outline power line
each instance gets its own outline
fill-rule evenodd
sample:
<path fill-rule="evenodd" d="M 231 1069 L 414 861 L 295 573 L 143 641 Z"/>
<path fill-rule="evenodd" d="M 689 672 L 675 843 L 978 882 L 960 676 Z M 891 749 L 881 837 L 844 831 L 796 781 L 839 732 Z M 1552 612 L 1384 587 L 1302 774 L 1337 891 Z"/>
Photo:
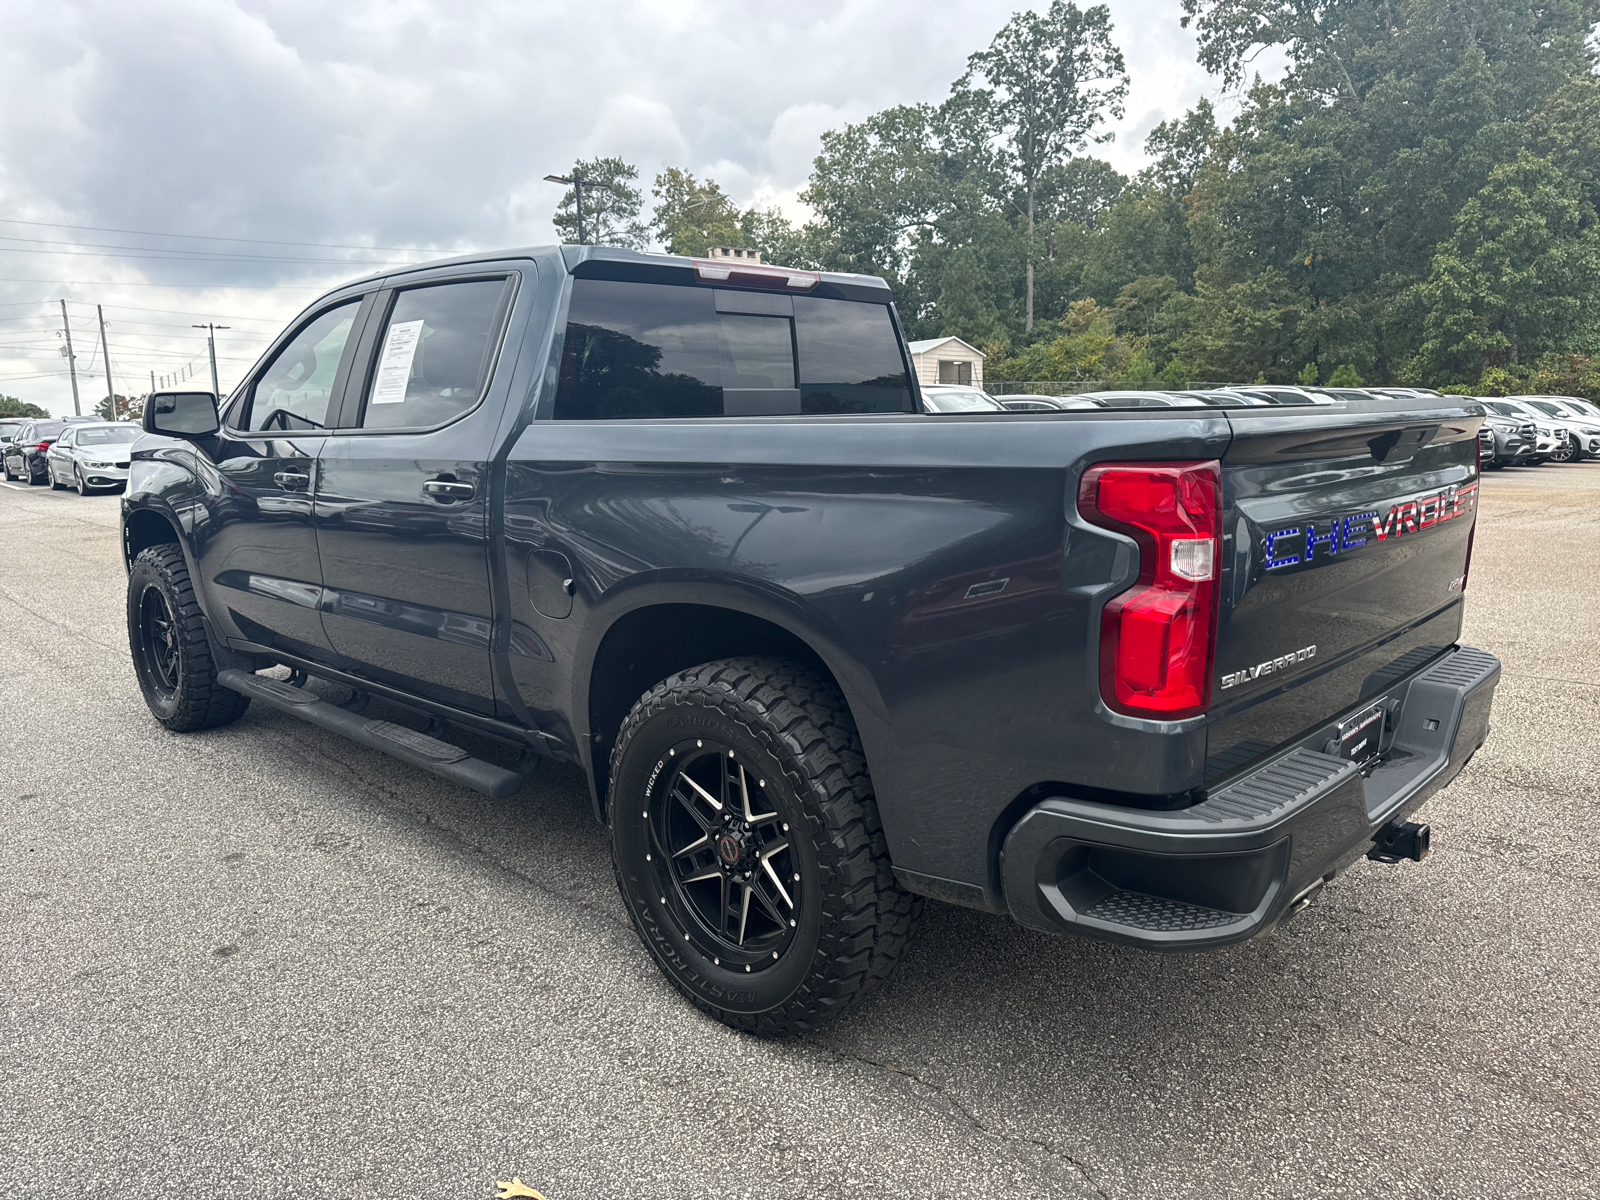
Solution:
<path fill-rule="evenodd" d="M 25 242 L 37 245 L 72 247 L 105 250 L 151 251 L 156 253 L 194 257 L 247 258 L 270 262 L 363 262 L 370 261 L 382 263 L 391 260 L 354 260 L 346 258 L 322 256 L 314 258 L 247 253 L 179 247 L 174 248 L 126 244 L 112 244 L 60 239 L 46 239 L 0 234 L 0 241 Z M 417 250 L 412 253 L 439 253 L 435 251 Z"/>
<path fill-rule="evenodd" d="M 133 247 L 129 249 L 153 250 L 157 253 L 129 253 L 90 251 L 47 250 L 10 246 L 0 246 L 0 252 L 63 256 L 154 260 L 158 261 L 215 263 L 224 261 L 254 263 L 315 264 L 337 264 L 386 266 L 391 265 L 418 265 L 404 260 L 352 260 L 321 258 L 295 258 L 272 256 L 228 255 L 175 250 L 166 252 L 158 248 Z M 66 245 L 83 245 L 76 243 L 60 243 Z"/>
<path fill-rule="evenodd" d="M 140 236 L 289 246 L 311 248 L 324 248 L 413 253 L 438 253 L 438 250 L 412 247 L 399 247 L 296 242 L 279 240 L 166 233 L 103 227 L 91 227 L 68 224 L 28 221 L 13 219 L 0 219 L 0 223 L 93 232 L 107 232 Z M 445 253 L 456 254 L 475 253 L 473 250 L 450 250 Z"/>
<path fill-rule="evenodd" d="M 25 283 L 76 286 L 91 286 L 115 289 L 125 287 L 158 287 L 181 288 L 191 290 L 221 289 L 244 290 L 326 290 L 334 284 L 275 285 L 247 285 L 227 283 L 196 283 L 190 284 L 135 282 L 119 282 L 103 280 L 83 281 L 50 279 L 0 278 L 0 283 Z M 39 301 L 35 303 L 48 303 L 48 301 Z"/>

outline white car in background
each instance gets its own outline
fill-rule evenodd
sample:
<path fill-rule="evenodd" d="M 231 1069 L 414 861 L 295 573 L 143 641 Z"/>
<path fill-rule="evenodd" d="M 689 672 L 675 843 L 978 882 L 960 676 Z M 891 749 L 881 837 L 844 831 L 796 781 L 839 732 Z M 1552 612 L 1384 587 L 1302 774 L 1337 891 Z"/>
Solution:
<path fill-rule="evenodd" d="M 123 422 L 69 423 L 46 453 L 46 476 L 53 489 L 75 487 L 80 495 L 87 495 L 95 489 L 126 486 L 132 444 L 143 432 L 141 425 Z"/>
<path fill-rule="evenodd" d="M 1574 398 L 1541 396 L 1518 396 L 1508 398 L 1521 406 L 1564 424 L 1572 435 L 1574 444 L 1574 459 L 1600 458 L 1600 410 L 1588 402 Z"/>
<path fill-rule="evenodd" d="M 978 388 L 969 386 L 940 384 L 936 385 L 922 385 L 921 390 L 925 407 L 929 412 L 942 413 L 995 412 L 1005 412 L 1009 411 L 999 400 Z"/>
<path fill-rule="evenodd" d="M 1486 408 L 1503 416 L 1532 422 L 1535 432 L 1535 441 L 1532 460 L 1535 464 L 1547 461 L 1571 462 L 1576 452 L 1576 440 L 1569 432 L 1565 422 L 1555 422 L 1548 414 L 1516 400 L 1505 398 L 1491 398 L 1482 401 Z"/>

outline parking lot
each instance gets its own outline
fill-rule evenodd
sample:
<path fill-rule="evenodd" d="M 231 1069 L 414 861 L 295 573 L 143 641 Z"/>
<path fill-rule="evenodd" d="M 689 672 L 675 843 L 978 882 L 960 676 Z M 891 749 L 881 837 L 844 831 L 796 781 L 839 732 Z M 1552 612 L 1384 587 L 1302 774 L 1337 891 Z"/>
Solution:
<path fill-rule="evenodd" d="M 606 841 L 576 770 L 550 766 L 513 800 L 491 801 L 258 705 L 227 729 L 176 737 L 149 718 L 128 663 L 115 497 L 0 486 L 0 696 L 5 719 L 0 904 L 6 1027 L 0 1059 L 0 1197 L 488 1197 L 514 1175 L 550 1199 L 695 1196 L 1532 1197 L 1600 1195 L 1600 830 L 1600 673 L 1593 591 L 1600 540 L 1600 461 L 1486 474 L 1463 639 L 1504 659 L 1491 739 L 1453 786 L 1426 807 L 1436 852 L 1425 865 L 1358 864 L 1273 937 L 1215 953 L 1169 957 L 1029 932 L 1000 917 L 931 903 L 917 943 L 887 988 L 815 1037 L 776 1044 L 736 1034 L 684 1005 L 640 947 L 616 897 Z"/>

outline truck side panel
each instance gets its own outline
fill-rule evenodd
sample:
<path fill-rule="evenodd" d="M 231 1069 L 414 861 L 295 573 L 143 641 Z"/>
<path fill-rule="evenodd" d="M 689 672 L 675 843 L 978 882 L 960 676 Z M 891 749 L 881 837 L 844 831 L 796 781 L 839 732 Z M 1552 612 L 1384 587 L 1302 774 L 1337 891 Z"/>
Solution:
<path fill-rule="evenodd" d="M 585 728 L 590 648 L 617 613 L 643 603 L 652 589 L 669 601 L 756 608 L 761 599 L 832 666 L 857 714 L 894 860 L 899 868 L 979 886 L 988 880 L 991 827 L 1031 785 L 1058 779 L 1152 796 L 1198 785 L 1206 740 L 1201 722 L 1155 723 L 1114 716 L 1099 705 L 1091 657 L 1098 600 L 1130 582 L 1135 566 L 1123 538 L 1081 523 L 1070 500 L 1083 467 L 1101 460 L 1219 457 L 1229 429 L 1220 416 L 1128 413 L 1018 420 L 1012 415 L 536 422 L 519 439 L 508 464 L 505 509 L 506 575 L 530 581 L 512 604 L 525 652 L 512 654 L 512 671 L 523 700 L 535 711 L 570 712 L 599 763 L 609 749 Z M 559 574 L 571 565 L 570 613 L 562 617 Z"/>

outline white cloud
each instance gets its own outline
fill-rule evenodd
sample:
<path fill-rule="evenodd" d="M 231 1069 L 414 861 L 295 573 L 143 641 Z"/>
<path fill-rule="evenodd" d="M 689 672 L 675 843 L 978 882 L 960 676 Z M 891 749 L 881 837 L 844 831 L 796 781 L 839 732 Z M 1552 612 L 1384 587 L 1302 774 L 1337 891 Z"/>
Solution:
<path fill-rule="evenodd" d="M 560 189 L 541 180 L 583 156 L 618 155 L 637 165 L 644 188 L 668 164 L 712 175 L 742 204 L 776 205 L 795 220 L 807 215 L 799 199 L 823 133 L 892 104 L 937 100 L 1018 5 L 1017 0 L 825 0 L 795 6 L 749 0 L 629 0 L 619 3 L 410 0 L 170 0 L 0 3 L 0 215 L 16 219 L 274 241 L 450 249 L 547 242 Z M 132 309 L 114 308 L 113 358 L 132 384 L 156 364 L 184 361 L 197 347 L 185 325 L 214 312 L 244 317 L 226 337 L 224 376 L 242 370 L 273 328 L 325 285 L 411 254 L 167 239 L 0 224 L 0 319 L 0 331 L 38 330 L 0 344 L 0 390 L 69 410 L 70 397 L 48 329 L 52 301 L 65 294 L 86 317 L 95 302 L 171 311 L 139 326 Z M 1175 4 L 1112 0 L 1112 14 L 1133 80 L 1117 142 L 1097 150 L 1125 172 L 1143 165 L 1142 136 L 1156 121 L 1179 115 L 1215 85 L 1195 66 L 1193 36 L 1178 27 Z M 228 252 L 233 258 L 114 258 L 41 244 L 51 240 Z M 336 261 L 261 263 L 244 255 Z M 4 376 L 58 374 L 13 382 Z"/>

